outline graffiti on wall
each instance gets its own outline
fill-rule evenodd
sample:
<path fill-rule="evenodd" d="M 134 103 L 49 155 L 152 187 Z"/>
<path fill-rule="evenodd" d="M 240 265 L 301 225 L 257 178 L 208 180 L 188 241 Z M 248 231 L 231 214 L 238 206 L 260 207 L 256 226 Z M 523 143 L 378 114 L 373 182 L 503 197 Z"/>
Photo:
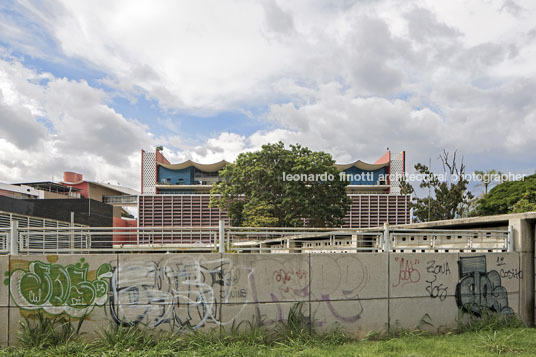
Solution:
<path fill-rule="evenodd" d="M 397 264 L 398 262 L 398 274 L 397 281 L 391 285 L 396 288 L 396 287 L 419 282 L 421 278 L 421 274 L 418 268 L 414 267 L 420 263 L 420 260 L 417 258 L 413 259 L 409 259 L 401 257 L 395 257 L 394 259 Z"/>
<path fill-rule="evenodd" d="M 119 265 L 114 268 L 109 264 L 91 266 L 82 258 L 74 264 L 58 264 L 58 256 L 48 256 L 47 261 L 12 259 L 4 281 L 10 292 L 12 302 L 22 309 L 33 311 L 41 310 L 55 316 L 64 313 L 74 317 L 89 315 L 95 307 L 106 306 L 105 311 L 114 322 L 125 326 L 142 325 L 155 328 L 186 329 L 229 325 L 236 322 L 257 320 L 269 326 L 286 319 L 289 308 L 298 301 L 310 302 L 311 320 L 317 327 L 337 322 L 350 325 L 360 325 L 367 306 L 365 299 L 385 298 L 383 291 L 389 289 L 397 297 L 428 296 L 438 303 L 446 301 L 454 311 L 456 307 L 479 316 L 484 309 L 504 314 L 513 314 L 504 284 L 511 290 L 515 285 L 513 280 L 523 278 L 518 263 L 512 264 L 502 255 L 487 255 L 460 257 L 456 265 L 457 256 L 444 254 L 401 255 L 381 258 L 391 259 L 390 278 L 378 272 L 385 267 L 378 257 L 362 254 L 278 255 L 228 255 L 221 258 L 217 255 L 171 254 L 162 255 L 149 254 L 135 256 L 119 255 Z"/>
<path fill-rule="evenodd" d="M 328 312 L 335 320 L 346 323 L 356 322 L 364 311 L 359 298 L 359 292 L 365 288 L 368 277 L 366 266 L 355 256 L 322 257 L 318 262 L 318 281 L 312 290 L 308 259 L 285 259 L 261 256 L 244 265 L 236 264 L 228 258 L 209 260 L 202 256 L 178 255 L 154 261 L 127 260 L 114 270 L 111 282 L 110 310 L 115 323 L 127 326 L 141 324 L 152 327 L 167 326 L 173 329 L 195 329 L 212 325 L 227 325 L 240 318 L 249 319 L 256 318 L 267 326 L 286 319 L 286 310 L 294 302 L 311 300 L 325 303 Z M 352 300 L 355 306 L 351 309 L 337 310 L 331 301 L 339 299 Z M 225 314 L 221 309 L 227 303 Z M 249 306 L 247 313 L 240 315 Z"/>
<path fill-rule="evenodd" d="M 440 282 L 441 277 L 446 277 L 451 275 L 451 271 L 448 262 L 438 262 L 435 260 L 428 260 L 426 263 L 426 271 L 429 277 L 425 280 L 426 284 L 426 291 L 431 298 L 437 298 L 442 301 L 445 300 L 448 295 L 448 284 Z"/>
<path fill-rule="evenodd" d="M 57 256 L 47 256 L 48 262 L 19 260 L 11 262 L 13 266 L 17 266 L 10 272 L 6 272 L 4 284 L 8 286 L 12 300 L 19 308 L 26 310 L 42 310 L 53 315 L 66 314 L 73 317 L 80 317 L 88 315 L 97 306 L 102 306 L 108 301 L 109 281 L 112 276 L 112 267 L 107 263 L 100 265 L 96 271 L 89 271 L 89 265 L 82 257 L 78 263 L 66 265 L 56 264 Z"/>
<path fill-rule="evenodd" d="M 161 262 L 147 261 L 128 261 L 119 265 L 119 269 L 114 270 L 111 282 L 112 291 L 110 305 L 113 319 L 119 324 L 129 326 L 141 323 L 147 326 L 156 327 L 166 324 L 173 328 L 185 328 L 196 329 L 209 324 L 222 324 L 221 309 L 222 303 L 227 302 L 232 298 L 245 298 L 248 293 L 245 289 L 235 289 L 235 285 L 240 279 L 242 272 L 248 273 L 250 269 L 235 267 L 229 259 L 206 260 L 202 257 L 197 257 L 181 255 L 165 259 Z"/>
<path fill-rule="evenodd" d="M 461 257 L 458 262 L 459 278 L 455 294 L 457 306 L 464 311 L 480 316 L 483 311 L 491 311 L 497 313 L 509 315 L 515 314 L 510 306 L 509 308 L 507 290 L 501 284 L 501 274 L 495 270 L 487 271 L 486 260 L 486 255 L 479 256 Z M 502 269 L 503 273 L 506 270 Z"/>
<path fill-rule="evenodd" d="M 429 260 L 427 254 L 421 255 L 399 256 L 394 256 L 392 262 L 395 275 L 391 277 L 391 287 L 398 291 L 402 290 L 410 294 L 413 292 L 419 292 L 425 296 L 443 301 L 449 296 L 449 285 L 452 281 L 452 271 L 449 264 L 450 256 L 446 255 L 442 256 L 438 255 Z M 453 290 L 451 286 L 450 292 L 451 296 Z"/>
<path fill-rule="evenodd" d="M 335 254 L 333 255 L 317 255 L 313 256 L 315 266 L 312 270 L 314 275 L 311 278 L 311 301 L 321 301 L 325 306 L 327 311 L 323 318 L 315 314 L 319 312 L 321 305 L 319 304 L 312 312 L 315 325 L 321 325 L 328 321 L 336 321 L 343 324 L 357 323 L 361 319 L 364 312 L 364 308 L 361 301 L 361 295 L 365 291 L 370 279 L 370 275 L 366 264 L 360 259 L 358 255 L 342 254 Z M 332 302 L 339 300 L 349 301 L 342 308 Z"/>

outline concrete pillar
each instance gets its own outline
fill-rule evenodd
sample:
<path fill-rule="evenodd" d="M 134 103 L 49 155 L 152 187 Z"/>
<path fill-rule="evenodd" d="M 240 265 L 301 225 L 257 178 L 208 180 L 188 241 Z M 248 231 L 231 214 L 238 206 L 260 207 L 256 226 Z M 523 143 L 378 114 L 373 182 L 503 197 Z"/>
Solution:
<path fill-rule="evenodd" d="M 219 223 L 219 253 L 225 253 L 225 222 L 224 220 L 220 220 Z"/>
<path fill-rule="evenodd" d="M 358 249 L 356 248 L 360 247 L 358 245 L 358 241 L 357 234 L 353 234 L 351 240 L 352 247 L 355 248 L 354 252 L 358 252 Z"/>
<path fill-rule="evenodd" d="M 19 234 L 18 230 L 19 226 L 19 222 L 15 220 L 11 220 L 10 241 L 10 254 L 13 255 L 18 255 L 19 251 L 19 240 L 18 238 Z"/>
<path fill-rule="evenodd" d="M 285 243 L 287 250 L 288 248 L 288 253 L 292 253 L 296 252 L 297 245 L 294 241 L 293 239 L 286 239 L 286 245 Z"/>
<path fill-rule="evenodd" d="M 522 321 L 529 326 L 534 326 L 534 286 L 534 270 L 535 260 L 534 252 L 535 228 L 534 228 L 536 220 L 532 219 L 517 218 L 509 220 L 509 225 L 513 231 L 513 244 L 515 251 L 519 253 L 520 259 L 520 269 L 523 273 L 524 278 L 520 280 L 519 307 L 519 314 Z"/>
<path fill-rule="evenodd" d="M 382 234 L 379 234 L 378 241 L 379 239 L 378 246 L 378 251 L 381 252 L 383 251 L 384 247 L 384 233 L 380 233 Z"/>
<path fill-rule="evenodd" d="M 513 226 L 510 225 L 508 228 L 508 235 L 507 248 L 507 252 L 514 252 L 514 231 Z"/>
<path fill-rule="evenodd" d="M 75 241 L 74 236 L 74 218 L 75 214 L 72 210 L 70 213 L 70 228 L 71 226 L 70 233 L 70 242 L 71 254 L 74 254 Z"/>
<path fill-rule="evenodd" d="M 383 237 L 384 243 L 384 252 L 389 252 L 390 248 L 390 236 L 389 225 L 386 221 L 384 224 L 384 235 L 383 233 L 384 239 Z"/>

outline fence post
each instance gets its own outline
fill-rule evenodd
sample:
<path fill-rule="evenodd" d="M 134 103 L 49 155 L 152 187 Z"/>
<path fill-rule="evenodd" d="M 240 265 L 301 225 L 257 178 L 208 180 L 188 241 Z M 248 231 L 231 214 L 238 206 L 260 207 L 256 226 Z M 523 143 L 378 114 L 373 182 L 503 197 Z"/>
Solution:
<path fill-rule="evenodd" d="M 514 250 L 514 230 L 512 225 L 511 224 L 508 228 L 507 247 L 507 252 L 513 252 Z"/>
<path fill-rule="evenodd" d="M 10 254 L 13 255 L 18 255 L 19 251 L 18 246 L 19 226 L 19 222 L 15 220 L 11 221 L 10 242 Z"/>
<path fill-rule="evenodd" d="M 381 232 L 378 236 L 378 252 L 383 252 L 384 248 L 384 233 L 380 231 Z"/>
<path fill-rule="evenodd" d="M 384 246 L 383 248 L 384 252 L 388 252 L 390 248 L 390 238 L 389 225 L 386 221 L 384 224 L 384 235 L 383 233 Z"/>
<path fill-rule="evenodd" d="M 220 220 L 219 223 L 219 253 L 225 253 L 225 222 L 224 220 Z"/>
<path fill-rule="evenodd" d="M 71 254 L 74 254 L 75 241 L 74 234 L 74 218 L 75 214 L 72 210 L 70 213 L 70 228 L 71 226 L 70 233 L 70 244 Z"/>

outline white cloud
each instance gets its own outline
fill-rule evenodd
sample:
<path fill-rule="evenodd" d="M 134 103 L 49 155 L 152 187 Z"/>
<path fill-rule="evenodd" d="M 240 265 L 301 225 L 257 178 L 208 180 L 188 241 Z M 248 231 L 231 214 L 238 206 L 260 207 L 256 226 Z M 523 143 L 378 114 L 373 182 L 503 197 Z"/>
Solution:
<path fill-rule="evenodd" d="M 91 2 L 66 0 L 44 6 L 30 1 L 24 3 L 27 15 L 47 28 L 67 56 L 80 58 L 109 74 L 105 82 L 127 91 L 144 91 L 167 107 L 198 111 L 238 109 L 243 105 L 262 104 L 287 94 L 280 91 L 280 80 L 292 80 L 307 84 L 308 89 L 335 81 L 351 88 L 357 96 L 391 96 L 409 90 L 425 96 L 428 85 L 455 71 L 459 80 L 467 80 L 472 75 L 485 75 L 504 64 L 505 56 L 517 53 L 516 43 L 532 29 L 532 16 L 536 7 L 530 2 L 490 0 L 486 2 L 459 0 L 441 2 L 425 0 L 408 2 L 398 0 L 366 2 L 285 2 L 273 0 L 254 2 L 239 0 L 223 3 L 219 1 L 186 2 L 162 1 L 149 5 L 144 1 Z M 518 9 L 515 17 L 509 9 Z M 535 47 L 525 42 L 525 47 Z"/>
<path fill-rule="evenodd" d="M 0 118 L 2 119 L 0 129 L 0 135 L 20 148 L 29 147 L 34 147 L 47 138 L 48 132 L 45 126 L 41 123 L 37 122 L 29 109 L 21 106 L 16 107 L 7 105 L 3 99 L 0 92 Z"/>
<path fill-rule="evenodd" d="M 201 143 L 193 143 L 176 133 L 158 138 L 172 160 L 192 159 L 207 162 L 234 158 L 239 152 L 259 148 L 263 143 L 283 140 L 289 143 L 299 142 L 315 149 L 329 151 L 340 161 L 359 159 L 373 161 L 388 147 L 394 150 L 406 150 L 413 161 L 421 161 L 435 155 L 444 147 L 451 150 L 457 148 L 467 155 L 488 155 L 488 161 L 477 160 L 472 164 L 493 167 L 501 156 L 503 166 L 510 160 L 524 160 L 527 168 L 533 165 L 531 154 L 536 148 L 533 139 L 536 105 L 531 97 L 536 85 L 533 68 L 536 57 L 534 19 L 536 6 L 532 0 L 463 0 L 441 1 L 432 0 L 334 1 L 204 1 L 190 2 L 160 1 L 149 4 L 143 1 L 94 2 L 66 0 L 53 3 L 22 2 L 25 15 L 45 28 L 66 56 L 82 60 L 107 74 L 103 81 L 129 95 L 143 93 L 164 107 L 197 113 L 217 113 L 224 110 L 246 111 L 254 107 L 264 106 L 270 108 L 262 116 L 273 126 L 248 136 L 223 131 Z M 115 112 L 106 103 L 106 94 L 82 81 L 53 78 L 44 86 L 28 81 L 23 78 L 43 76 L 14 64 L 4 71 L 14 83 L 3 87 L 3 99 L 42 141 L 59 151 L 72 150 L 79 155 L 94 155 L 106 161 L 105 165 L 124 165 L 124 158 L 140 146 L 153 142 L 142 125 Z M 33 39 L 10 22 L 8 41 L 26 46 Z M 28 110 L 34 116 L 44 113 L 55 132 L 44 134 L 41 123 L 28 120 Z M 7 126 L 3 129 L 10 143 L 22 145 L 26 142 Z"/>
<path fill-rule="evenodd" d="M 449 151 L 459 150 L 469 165 L 469 170 L 491 167 L 508 168 L 512 161 L 497 162 L 497 157 L 511 157 L 525 162 L 525 172 L 532 172 L 531 164 L 536 144 L 533 138 L 536 127 L 536 107 L 529 101 L 536 81 L 527 81 L 523 86 L 516 82 L 507 88 L 484 90 L 471 87 L 461 88 L 444 88 L 454 92 L 443 116 L 427 108 L 414 108 L 410 101 L 377 97 L 359 98 L 345 92 L 336 86 L 320 90 L 321 95 L 298 107 L 288 103 L 271 106 L 268 118 L 284 128 L 266 131 L 259 131 L 247 137 L 228 133 L 223 133 L 199 146 L 176 145 L 181 154 L 167 151 L 176 162 L 191 159 L 205 163 L 218 161 L 222 159 L 233 160 L 239 152 L 258 149 L 264 144 L 281 140 L 288 144 L 300 143 L 313 149 L 330 152 L 338 162 L 349 162 L 357 159 L 372 162 L 382 155 L 388 146 L 393 152 L 407 150 L 409 159 L 407 167 L 410 171 L 416 162 L 428 162 L 429 157 L 435 160 L 444 147 Z M 449 97 L 449 93 L 441 93 L 445 98 Z M 482 161 L 482 154 L 488 158 Z"/>
<path fill-rule="evenodd" d="M 61 179 L 63 171 L 71 170 L 81 172 L 89 179 L 120 182 L 133 187 L 139 187 L 139 149 L 152 143 L 146 127 L 136 121 L 125 118 L 107 105 L 107 95 L 101 90 L 91 87 L 84 81 L 75 81 L 62 78 L 55 78 L 49 74 L 40 74 L 26 67 L 15 58 L 2 58 L 0 62 L 0 132 L 2 136 L 0 143 L 0 181 L 8 182 L 38 180 Z"/>

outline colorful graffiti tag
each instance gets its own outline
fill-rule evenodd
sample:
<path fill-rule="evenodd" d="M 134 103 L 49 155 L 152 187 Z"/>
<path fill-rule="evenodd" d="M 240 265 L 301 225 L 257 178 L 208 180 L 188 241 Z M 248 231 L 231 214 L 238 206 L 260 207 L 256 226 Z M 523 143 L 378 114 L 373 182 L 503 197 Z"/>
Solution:
<path fill-rule="evenodd" d="M 519 291 L 519 280 L 523 277 L 518 258 L 513 254 L 460 256 L 447 254 L 397 255 L 391 257 L 379 254 L 271 255 L 246 255 L 142 254 L 117 256 L 108 261 L 118 263 L 89 264 L 91 258 L 47 256 L 42 260 L 12 257 L 0 261 L 2 270 L 6 270 L 2 297 L 11 305 L 27 311 L 22 316 L 33 315 L 37 310 L 53 315 L 65 314 L 77 319 L 98 311 L 105 319 L 124 326 L 140 325 L 151 328 L 178 329 L 196 329 L 235 325 L 245 321 L 259 321 L 269 328 L 286 319 L 288 308 L 299 302 L 307 305 L 307 313 L 315 328 L 329 328 L 334 322 L 346 328 L 360 330 L 371 324 L 375 328 L 389 322 L 387 315 L 378 315 L 378 311 L 393 301 L 394 306 L 387 314 L 405 319 L 405 311 L 413 307 L 422 310 L 434 324 L 452 323 L 459 309 L 477 315 L 487 311 L 510 315 L 517 307 L 515 299 L 509 302 L 508 293 L 515 294 Z M 436 310 L 452 310 L 452 321 L 437 315 Z M 429 296 L 432 300 L 422 299 Z"/>
<path fill-rule="evenodd" d="M 102 306 L 107 302 L 110 285 L 109 281 L 112 276 L 112 266 L 106 263 L 99 266 L 95 273 L 95 277 L 92 281 L 88 281 L 89 264 L 81 257 L 80 262 L 64 266 L 60 264 L 46 263 L 39 261 L 21 262 L 27 264 L 27 268 L 17 268 L 10 272 L 6 272 L 4 284 L 8 285 L 12 299 L 19 308 L 27 310 L 42 310 L 53 315 L 66 314 L 73 317 L 80 317 L 88 315 L 96 306 Z M 55 259 L 49 256 L 49 261 Z"/>

